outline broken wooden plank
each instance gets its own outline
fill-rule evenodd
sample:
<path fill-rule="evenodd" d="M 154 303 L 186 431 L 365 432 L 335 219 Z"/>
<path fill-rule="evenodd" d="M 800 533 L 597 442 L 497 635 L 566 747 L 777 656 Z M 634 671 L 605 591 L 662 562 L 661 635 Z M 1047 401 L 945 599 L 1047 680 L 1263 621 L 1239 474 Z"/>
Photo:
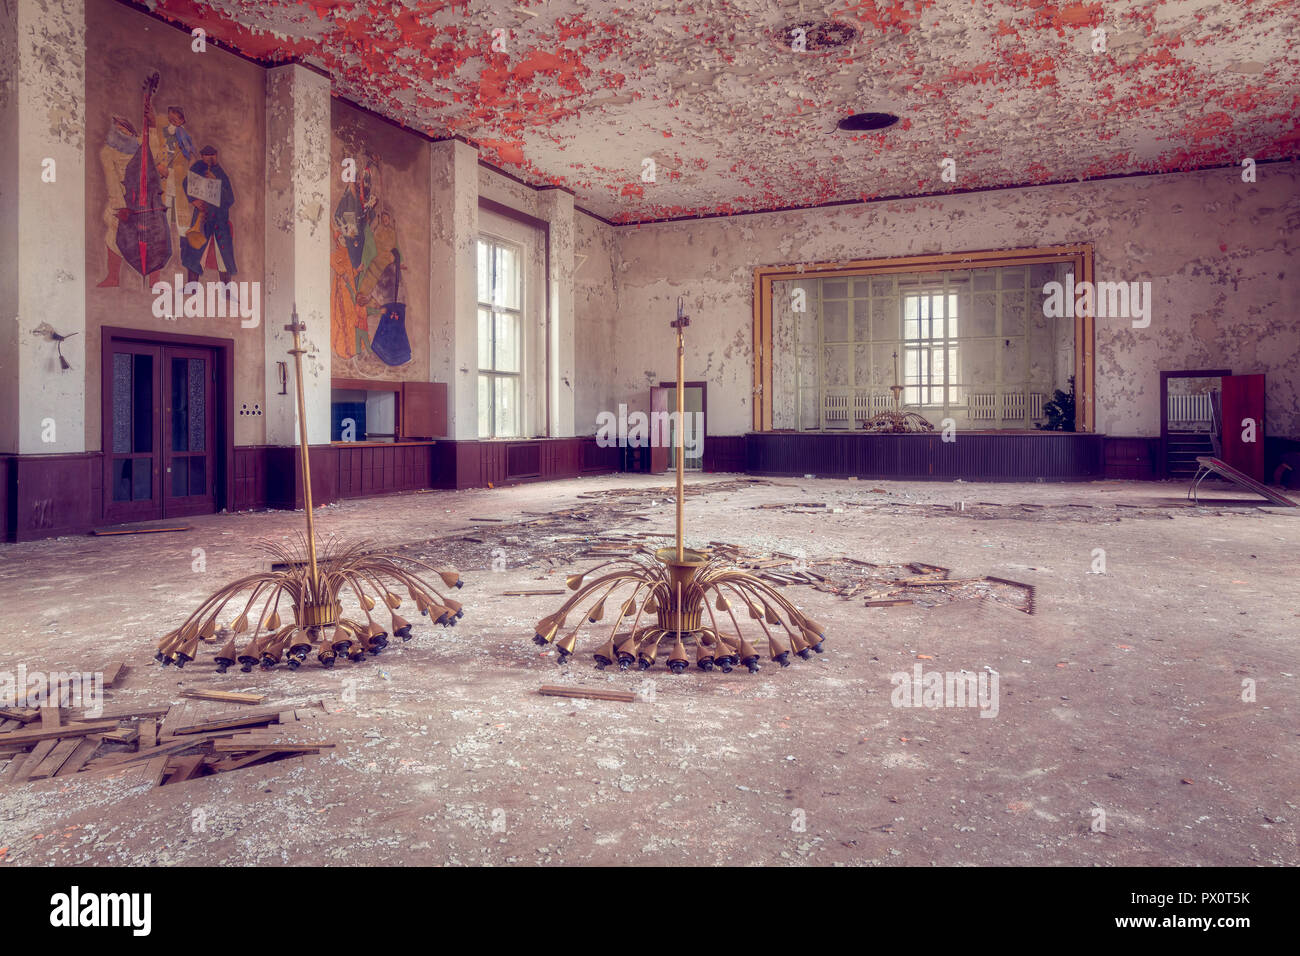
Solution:
<path fill-rule="evenodd" d="M 28 779 L 32 780 L 41 779 L 46 779 L 55 775 L 75 750 L 83 742 L 78 738 L 66 738 L 58 741 L 46 758 L 29 773 Z"/>
<path fill-rule="evenodd" d="M 206 766 L 214 772 L 220 773 L 243 768 L 274 755 L 272 751 L 256 751 L 242 756 L 230 756 L 220 760 L 207 759 Z"/>
<path fill-rule="evenodd" d="M 139 722 L 138 726 L 139 734 L 139 749 L 147 749 L 157 745 L 158 734 L 158 724 L 156 720 L 151 718 L 147 718 Z"/>
<path fill-rule="evenodd" d="M 67 776 L 79 772 L 86 763 L 92 758 L 102 742 L 97 735 L 80 739 L 76 748 L 56 773 L 56 777 Z"/>
<path fill-rule="evenodd" d="M 180 697 L 203 700 L 243 704 L 261 704 L 266 699 L 265 695 L 248 693 L 230 692 L 211 689 L 187 689 L 180 692 Z"/>
<path fill-rule="evenodd" d="M 910 605 L 914 602 L 909 599 L 896 599 L 892 600 L 877 600 L 864 602 L 866 607 L 883 607 L 903 605 Z"/>
<path fill-rule="evenodd" d="M 183 782 L 192 778 L 197 770 L 208 757 L 204 753 L 191 755 L 166 758 L 168 762 L 168 774 L 163 782 L 167 785 Z"/>
<path fill-rule="evenodd" d="M 171 731 L 172 737 L 218 730 L 234 729 L 255 724 L 270 723 L 278 720 L 279 714 L 286 708 L 279 707 L 275 708 L 267 708 L 239 713 L 226 712 L 206 719 L 173 727 Z"/>
<path fill-rule="evenodd" d="M 56 738 L 51 738 L 38 743 L 29 756 L 16 782 L 20 782 L 31 779 L 31 775 L 38 769 L 40 765 L 50 754 L 60 741 Z"/>
<path fill-rule="evenodd" d="M 90 533 L 94 536 L 110 536 L 181 532 L 192 530 L 192 525 L 178 526 L 137 528 L 119 529 L 95 529 Z"/>
<path fill-rule="evenodd" d="M 103 734 L 103 739 L 108 742 L 128 744 L 136 742 L 141 734 L 137 726 L 119 726 L 117 729 Z"/>
<path fill-rule="evenodd" d="M 237 735 L 215 741 L 213 747 L 214 753 L 224 753 L 254 751 L 261 751 L 283 753 L 314 752 L 324 748 L 333 748 L 335 744 L 329 741 L 311 741 L 301 742 L 272 740 L 260 735 Z"/>
<path fill-rule="evenodd" d="M 99 713 L 88 714 L 84 708 L 79 710 L 70 710 L 67 715 L 72 720 L 126 720 L 149 717 L 154 718 L 164 717 L 170 709 L 171 705 L 157 706 L 122 705 L 114 707 L 105 707 Z"/>
<path fill-rule="evenodd" d="M 94 733 L 114 732 L 118 727 L 117 721 L 97 721 L 51 729 L 23 730 L 0 735 L 0 747 L 9 744 L 26 744 L 64 737 L 84 736 Z"/>
<path fill-rule="evenodd" d="M 636 700 L 636 693 L 613 690 L 545 685 L 538 690 L 541 695 L 602 700 L 621 702 L 632 702 Z"/>
<path fill-rule="evenodd" d="M 40 720 L 42 728 L 48 728 L 53 729 L 61 726 L 61 713 L 58 705 L 43 704 L 40 708 Z"/>
<path fill-rule="evenodd" d="M 23 707 L 7 707 L 5 708 L 0 708 L 0 717 L 10 720 L 14 720 L 24 723 L 29 723 L 39 718 L 40 714 L 39 708 Z"/>
<path fill-rule="evenodd" d="M 87 771 L 113 768 L 150 759 L 159 756 L 173 755 L 189 748 L 224 735 L 220 733 L 204 733 L 191 735 L 173 739 L 146 750 L 109 755 L 99 758 L 87 767 Z"/>
<path fill-rule="evenodd" d="M 103 687 L 112 687 L 119 678 L 126 666 L 124 662 L 113 662 L 103 668 Z"/>

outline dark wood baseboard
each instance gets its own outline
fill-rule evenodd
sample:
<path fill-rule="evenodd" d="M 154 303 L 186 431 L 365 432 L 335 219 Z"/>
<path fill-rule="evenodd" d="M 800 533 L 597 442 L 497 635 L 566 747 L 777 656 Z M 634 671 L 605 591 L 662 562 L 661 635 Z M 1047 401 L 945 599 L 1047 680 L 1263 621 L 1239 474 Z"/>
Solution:
<path fill-rule="evenodd" d="M 434 487 L 459 489 L 502 486 L 619 471 L 620 456 L 618 447 L 601 448 L 593 435 L 569 438 L 544 438 L 517 440 L 457 441 L 440 442 L 437 446 Z"/>
<path fill-rule="evenodd" d="M 24 541 L 85 533 L 100 522 L 103 508 L 103 472 L 102 455 L 98 452 L 68 454 L 0 456 L 0 476 L 3 480 L 0 502 L 3 507 L 3 536 L 5 540 Z"/>
<path fill-rule="evenodd" d="M 1089 480 L 1104 477 L 1104 436 L 1096 433 L 1048 432 L 959 432 L 955 441 L 944 442 L 940 433 L 910 434 L 761 432 L 746 435 L 746 472 L 754 475 L 840 477 L 911 480 L 1026 481 L 1066 481 Z"/>

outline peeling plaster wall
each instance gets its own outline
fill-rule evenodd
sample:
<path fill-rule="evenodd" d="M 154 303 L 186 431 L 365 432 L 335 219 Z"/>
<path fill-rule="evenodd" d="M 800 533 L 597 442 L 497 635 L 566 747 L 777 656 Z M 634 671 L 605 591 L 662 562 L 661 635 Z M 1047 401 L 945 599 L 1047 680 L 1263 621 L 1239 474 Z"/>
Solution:
<path fill-rule="evenodd" d="M 231 220 L 238 281 L 263 282 L 265 253 L 265 70 L 210 45 L 204 53 L 193 52 L 189 36 L 110 0 L 86 0 L 86 118 L 87 156 L 85 176 L 86 376 L 86 450 L 101 449 L 100 326 L 107 325 L 162 332 L 234 339 L 234 405 L 267 405 L 263 374 L 264 338 L 263 328 L 241 328 L 239 318 L 158 318 L 153 315 L 154 297 L 137 273 L 123 264 L 118 288 L 97 288 L 107 273 L 105 208 L 109 203 L 107 178 L 100 159 L 115 113 L 129 120 L 137 131 L 142 127 L 140 85 L 152 69 L 162 76 L 154 102 L 160 122 L 165 122 L 168 105 L 182 105 L 196 148 L 215 145 L 236 195 Z M 265 433 L 263 417 L 233 415 L 234 444 L 262 444 Z M 175 273 L 185 274 L 177 250 L 177 229 L 172 228 L 173 255 L 159 278 L 171 282 Z M 262 323 L 286 321 L 283 316 L 269 316 L 263 308 Z M 218 281 L 217 271 L 207 270 L 201 280 Z"/>
<path fill-rule="evenodd" d="M 0 75 L 3 125 L 3 185 L 0 189 L 0 253 L 5 331 L 0 337 L 0 377 L 5 382 L 0 415 L 0 450 L 29 454 L 76 453 L 84 450 L 84 380 L 80 373 L 90 352 L 85 338 L 85 278 L 78 266 L 85 240 L 80 217 L 84 198 L 86 61 L 84 55 L 86 20 L 82 0 L 5 0 L 1 25 Z M 61 353 L 71 366 L 63 370 L 51 329 L 65 336 Z"/>
<path fill-rule="evenodd" d="M 574 382 L 575 408 L 575 432 L 580 435 L 595 434 L 598 415 L 601 411 L 617 411 L 611 388 L 621 356 L 615 345 L 615 331 L 619 316 L 617 276 L 618 248 L 615 229 L 593 217 L 580 212 L 575 214 L 575 250 L 574 295 L 576 371 Z"/>
<path fill-rule="evenodd" d="M 1300 230 L 1300 163 L 1261 165 L 1256 183 L 1243 183 L 1234 169 L 1034 187 L 793 212 L 619 228 L 615 235 L 619 253 L 616 333 L 620 360 L 608 378 L 611 401 L 645 409 L 655 374 L 666 376 L 672 367 L 672 342 L 668 329 L 677 295 L 685 292 L 692 320 L 685 376 L 709 382 L 709 434 L 741 434 L 751 429 L 753 268 L 764 265 L 1024 247 L 1089 241 L 1095 244 L 1097 281 L 1151 281 L 1153 308 L 1150 328 L 1134 329 L 1126 318 L 1096 320 L 1097 430 L 1118 436 L 1159 435 L 1159 371 L 1222 366 L 1267 376 L 1267 433 L 1276 437 L 1300 437 L 1300 273 L 1296 266 L 1296 237 Z"/>

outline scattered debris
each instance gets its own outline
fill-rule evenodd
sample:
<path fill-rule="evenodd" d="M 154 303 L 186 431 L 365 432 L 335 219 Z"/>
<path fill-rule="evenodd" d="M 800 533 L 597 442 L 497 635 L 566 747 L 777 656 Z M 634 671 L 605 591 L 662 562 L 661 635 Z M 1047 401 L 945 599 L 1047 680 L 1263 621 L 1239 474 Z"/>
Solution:
<path fill-rule="evenodd" d="M 327 701 L 320 700 L 308 705 L 280 705 L 257 712 L 201 714 L 189 703 L 160 707 L 128 708 L 103 719 L 84 721 L 51 705 L 39 708 L 5 708 L 6 724 L 33 724 L 35 728 L 0 731 L 0 757 L 10 757 L 0 772 L 0 784 L 16 784 L 78 774 L 104 774 L 146 767 L 142 775 L 157 786 L 282 758 L 313 753 L 336 746 L 332 740 L 291 740 L 296 722 L 331 711 Z M 185 691 L 182 696 L 208 703 L 231 703 L 233 698 L 262 698 L 258 696 L 214 691 Z"/>
<path fill-rule="evenodd" d="M 636 693 L 614 690 L 544 685 L 539 690 L 540 695 L 624 702 L 632 702 L 636 700 Z"/>

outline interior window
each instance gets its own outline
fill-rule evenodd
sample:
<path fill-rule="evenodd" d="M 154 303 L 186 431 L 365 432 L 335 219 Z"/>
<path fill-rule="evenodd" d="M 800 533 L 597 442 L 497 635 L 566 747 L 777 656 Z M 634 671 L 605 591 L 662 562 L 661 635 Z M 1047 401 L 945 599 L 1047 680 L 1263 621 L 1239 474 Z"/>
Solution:
<path fill-rule="evenodd" d="M 479 364 L 478 391 L 478 431 L 480 438 L 517 437 L 521 432 L 521 418 L 523 351 L 523 304 L 522 250 L 517 246 L 484 236 L 478 243 L 478 342 Z"/>

